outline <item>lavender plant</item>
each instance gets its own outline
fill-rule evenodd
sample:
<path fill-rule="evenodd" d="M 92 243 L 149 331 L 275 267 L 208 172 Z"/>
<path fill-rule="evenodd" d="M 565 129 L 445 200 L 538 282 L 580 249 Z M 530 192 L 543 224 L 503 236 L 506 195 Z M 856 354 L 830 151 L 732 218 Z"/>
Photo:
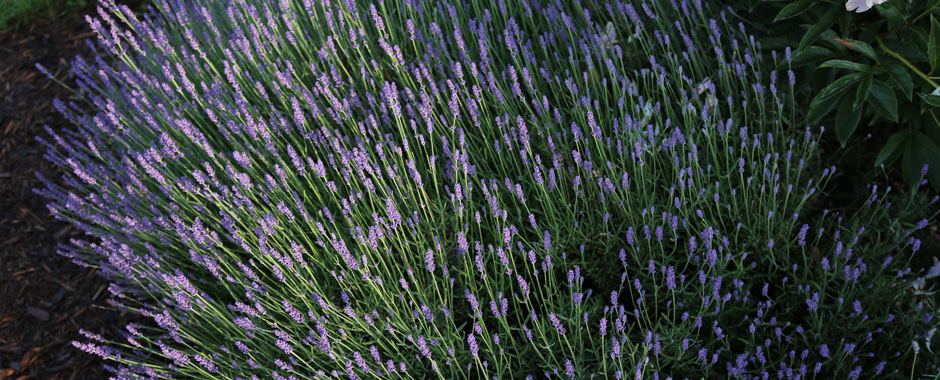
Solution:
<path fill-rule="evenodd" d="M 932 370 L 938 360 L 924 354 L 937 322 L 935 296 L 909 292 L 915 282 L 923 290 L 936 277 L 912 271 L 928 265 L 918 237 L 934 215 L 935 201 L 916 191 L 893 208 L 879 191 L 847 219 L 818 205 L 836 168 L 826 166 L 815 149 L 819 128 L 787 130 L 779 120 L 792 117 L 793 71 L 772 71 L 790 52 L 767 57 L 728 12 L 698 1 L 591 2 L 277 1 L 159 0 L 141 17 L 107 0 L 89 22 L 98 35 L 95 62 L 73 61 L 83 103 L 57 101 L 56 106 L 78 129 L 42 139 L 50 160 L 68 170 L 63 186 L 43 177 L 50 212 L 87 232 L 59 252 L 111 279 L 111 302 L 153 322 L 127 325 L 123 341 L 90 334 L 75 346 L 113 361 L 115 378 L 530 378 L 546 376 L 568 378 L 902 378 Z"/>

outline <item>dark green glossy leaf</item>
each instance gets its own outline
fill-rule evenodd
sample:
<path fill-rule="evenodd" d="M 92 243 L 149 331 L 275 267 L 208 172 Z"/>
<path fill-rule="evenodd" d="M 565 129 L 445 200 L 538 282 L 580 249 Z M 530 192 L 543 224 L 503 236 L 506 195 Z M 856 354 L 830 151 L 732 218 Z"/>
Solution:
<path fill-rule="evenodd" d="M 918 94 L 924 102 L 925 103 L 931 106 L 936 107 L 940 107 L 940 96 L 926 94 Z"/>
<path fill-rule="evenodd" d="M 814 4 L 814 0 L 797 0 L 787 5 L 778 13 L 773 21 L 775 23 L 782 20 L 797 16 L 809 10 Z"/>
<path fill-rule="evenodd" d="M 863 104 L 864 104 L 868 97 L 872 86 L 873 78 L 871 72 L 864 74 L 860 82 L 859 83 L 856 91 L 855 100 L 853 104 L 853 109 L 857 110 Z"/>
<path fill-rule="evenodd" d="M 837 110 L 835 124 L 837 138 L 844 147 L 848 139 L 855 131 L 861 118 L 862 112 L 858 112 L 853 109 L 854 98 L 850 96 L 846 96 L 842 98 Z"/>
<path fill-rule="evenodd" d="M 903 148 L 905 144 L 909 144 L 909 138 L 910 134 L 908 129 L 904 129 L 893 134 L 882 148 L 875 160 L 874 167 L 877 168 L 881 165 L 891 165 L 900 155 L 903 150 L 898 148 Z"/>
<path fill-rule="evenodd" d="M 845 51 L 848 47 L 838 43 L 834 40 L 841 39 L 840 35 L 836 33 L 833 29 L 827 29 L 821 34 L 817 43 L 818 44 L 828 43 L 830 45 L 843 56 L 844 56 Z"/>
<path fill-rule="evenodd" d="M 829 60 L 823 63 L 818 67 L 823 68 L 825 67 L 830 68 L 838 68 L 851 70 L 864 72 L 869 70 L 872 68 L 868 65 L 854 62 L 846 60 L 836 59 L 832 59 L 834 60 Z"/>
<path fill-rule="evenodd" d="M 831 50 L 817 46 L 810 46 L 805 49 L 793 52 L 792 58 L 790 66 L 794 68 L 800 67 L 823 59 L 834 57 L 836 54 Z M 783 69 L 787 67 L 786 61 L 782 60 L 777 69 Z"/>
<path fill-rule="evenodd" d="M 878 61 L 878 57 L 874 49 L 868 44 L 862 41 L 850 39 L 837 39 L 835 42 L 843 46 L 847 47 L 860 53 L 873 60 Z"/>
<path fill-rule="evenodd" d="M 911 40 L 919 40 L 916 33 L 914 33 L 912 38 L 901 39 L 897 38 L 885 39 L 884 42 L 889 48 L 912 62 L 926 62 L 927 58 L 922 48 L 919 48 L 917 44 L 911 42 Z"/>
<path fill-rule="evenodd" d="M 818 95 L 811 103 L 806 115 L 806 122 L 809 124 L 813 124 L 819 121 L 823 117 L 828 114 L 841 99 L 839 96 L 833 96 L 821 98 Z"/>
<path fill-rule="evenodd" d="M 919 24 L 913 25 L 901 32 L 899 35 L 908 42 L 915 42 L 915 46 L 921 46 L 926 53 L 926 45 L 929 39 L 930 30 L 931 24 L 925 20 L 923 24 Z M 911 37 L 916 37 L 917 41 L 911 41 Z"/>
<path fill-rule="evenodd" d="M 822 98 L 833 96 L 844 91 L 851 85 L 855 83 L 861 79 L 862 75 L 861 73 L 850 73 L 835 80 L 817 94 L 817 97 Z"/>
<path fill-rule="evenodd" d="M 885 63 L 884 67 L 891 77 L 900 87 L 902 91 L 910 102 L 912 99 L 913 82 L 910 75 L 907 70 L 907 68 L 900 64 L 893 61 L 890 61 Z"/>
<path fill-rule="evenodd" d="M 838 7 L 831 7 L 803 36 L 799 44 L 798 50 L 801 50 L 809 46 L 815 42 L 824 31 L 828 29 L 837 21 L 838 17 L 845 10 Z"/>
<path fill-rule="evenodd" d="M 895 25 L 889 26 L 892 30 L 895 27 L 906 24 L 907 20 L 903 14 L 900 8 L 899 2 L 894 1 L 879 5 L 875 9 L 880 15 Z"/>
<path fill-rule="evenodd" d="M 898 114 L 897 99 L 894 91 L 881 81 L 879 80 L 873 80 L 868 101 L 879 115 L 893 122 L 898 122 Z"/>

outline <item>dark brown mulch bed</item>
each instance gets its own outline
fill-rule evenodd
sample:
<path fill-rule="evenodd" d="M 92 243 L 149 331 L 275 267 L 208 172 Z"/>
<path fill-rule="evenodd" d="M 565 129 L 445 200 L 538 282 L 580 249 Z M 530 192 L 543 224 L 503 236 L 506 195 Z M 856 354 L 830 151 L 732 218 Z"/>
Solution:
<path fill-rule="evenodd" d="M 34 173 L 38 171 L 48 178 L 58 181 L 63 173 L 43 157 L 45 148 L 34 139 L 38 135 L 46 136 L 44 124 L 56 131 L 71 127 L 55 110 L 51 103 L 54 98 L 67 99 L 72 94 L 36 70 L 35 63 L 39 62 L 65 83 L 75 86 L 69 63 L 75 55 L 89 56 L 84 40 L 92 35 L 86 23 L 76 15 L 53 21 L 40 19 L 11 31 L 0 31 L 0 380 L 51 379 L 105 379 L 110 376 L 102 367 L 102 360 L 72 347 L 71 340 L 86 341 L 78 332 L 80 328 L 111 337 L 125 324 L 125 317 L 107 304 L 107 283 L 90 268 L 82 268 L 56 253 L 58 244 L 79 236 L 79 231 L 66 223 L 54 220 L 45 206 L 46 201 L 31 190 L 41 186 Z"/>

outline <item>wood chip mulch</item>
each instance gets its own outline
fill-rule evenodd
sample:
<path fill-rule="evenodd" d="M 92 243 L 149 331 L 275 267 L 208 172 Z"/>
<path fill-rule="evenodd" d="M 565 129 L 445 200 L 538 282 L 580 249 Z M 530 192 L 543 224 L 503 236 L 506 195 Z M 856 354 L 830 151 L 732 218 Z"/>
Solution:
<path fill-rule="evenodd" d="M 107 379 L 110 374 L 102 368 L 103 361 L 72 346 L 71 341 L 88 341 L 78 333 L 80 328 L 117 340 L 117 333 L 129 320 L 107 303 L 109 285 L 91 268 L 83 268 L 56 253 L 58 244 L 80 236 L 80 231 L 65 222 L 54 220 L 45 205 L 46 199 L 33 193 L 32 189 L 43 186 L 34 173 L 38 172 L 61 184 L 62 172 L 43 157 L 45 149 L 34 137 L 38 135 L 46 136 L 44 124 L 57 131 L 73 127 L 51 106 L 54 98 L 68 100 L 72 94 L 37 70 L 34 63 L 39 62 L 69 86 L 75 86 L 69 63 L 77 54 L 89 59 L 89 51 L 83 40 L 92 35 L 86 23 L 76 15 L 54 21 L 40 19 L 14 30 L 0 31 L 0 380 L 55 379 Z"/>

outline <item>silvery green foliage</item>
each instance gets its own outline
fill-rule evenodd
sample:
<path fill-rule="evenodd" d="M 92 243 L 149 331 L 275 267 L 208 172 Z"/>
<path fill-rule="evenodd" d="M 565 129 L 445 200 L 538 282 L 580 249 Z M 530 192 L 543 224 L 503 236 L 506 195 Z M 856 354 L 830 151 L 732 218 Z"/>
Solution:
<path fill-rule="evenodd" d="M 791 103 L 792 83 L 780 83 L 732 12 L 697 2 L 581 2 L 295 1 L 160 1 L 142 18 L 107 0 L 92 24 L 102 59 L 73 64 L 89 113 L 79 104 L 55 104 L 79 129 L 47 140 L 50 160 L 69 170 L 64 187 L 45 181 L 50 211 L 90 234 L 59 251 L 111 278 L 112 302 L 152 320 L 149 325 L 130 324 L 123 340 L 113 342 L 92 334 L 78 347 L 114 361 L 117 378 L 512 378 L 552 376 L 571 378 L 829 377 L 898 375 L 913 355 L 894 356 L 898 341 L 935 326 L 932 310 L 910 306 L 904 286 L 887 286 L 921 244 L 909 230 L 873 235 L 857 222 L 888 217 L 876 190 L 855 219 L 845 220 L 817 206 L 825 185 L 836 172 L 817 157 L 815 128 L 793 132 L 778 121 Z"/>

